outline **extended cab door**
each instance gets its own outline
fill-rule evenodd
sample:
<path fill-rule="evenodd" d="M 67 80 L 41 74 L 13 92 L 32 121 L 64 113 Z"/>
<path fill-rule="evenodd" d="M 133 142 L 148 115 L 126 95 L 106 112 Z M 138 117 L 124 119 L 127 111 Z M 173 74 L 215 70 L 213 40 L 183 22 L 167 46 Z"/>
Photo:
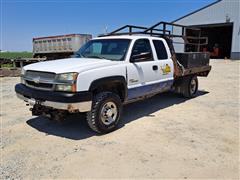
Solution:
<path fill-rule="evenodd" d="M 167 44 L 165 40 L 164 41 L 160 39 L 152 39 L 153 44 L 155 52 L 155 59 L 160 68 L 159 76 L 159 80 L 162 84 L 166 84 L 166 82 L 170 82 L 167 85 L 169 84 L 172 85 L 174 77 L 173 78 L 174 72 L 173 60 L 172 62 L 170 51 Z"/>
<path fill-rule="evenodd" d="M 136 40 L 133 46 L 130 58 L 130 62 L 127 67 L 128 83 L 128 98 L 129 100 L 154 93 L 156 93 L 166 89 L 172 86 L 163 82 L 168 82 L 168 80 L 171 76 L 173 70 L 171 62 L 173 62 L 167 58 L 162 60 L 158 60 L 157 54 L 155 50 L 155 46 L 159 45 L 158 42 L 153 43 L 153 41 L 144 38 Z"/>

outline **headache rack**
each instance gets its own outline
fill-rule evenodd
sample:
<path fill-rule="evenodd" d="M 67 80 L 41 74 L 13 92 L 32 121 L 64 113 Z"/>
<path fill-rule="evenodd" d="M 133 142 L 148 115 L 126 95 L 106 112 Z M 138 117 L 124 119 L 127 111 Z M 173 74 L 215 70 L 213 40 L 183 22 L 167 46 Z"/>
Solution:
<path fill-rule="evenodd" d="M 162 21 L 158 23 L 148 28 L 148 27 L 137 26 L 133 25 L 126 25 L 115 30 L 107 34 L 99 35 L 99 37 L 115 36 L 122 35 L 147 35 L 156 37 L 160 37 L 165 39 L 170 49 L 172 55 L 172 59 L 174 63 L 174 75 L 177 76 L 181 76 L 186 75 L 186 69 L 184 69 L 183 65 L 177 60 L 176 55 L 173 44 L 175 43 L 178 44 L 184 44 L 186 49 L 186 45 L 191 47 L 191 52 L 200 52 L 201 48 L 201 46 L 206 46 L 208 43 L 208 37 L 201 37 L 201 29 L 168 22 L 167 22 Z M 187 35 L 187 32 L 190 32 L 191 36 Z"/>

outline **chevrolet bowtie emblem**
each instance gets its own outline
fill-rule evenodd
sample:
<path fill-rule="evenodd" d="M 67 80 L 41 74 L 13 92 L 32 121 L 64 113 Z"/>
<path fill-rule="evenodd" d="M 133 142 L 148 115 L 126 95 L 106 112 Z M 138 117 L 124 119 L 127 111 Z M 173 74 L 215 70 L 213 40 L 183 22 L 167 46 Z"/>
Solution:
<path fill-rule="evenodd" d="M 37 85 L 40 81 L 40 77 L 36 77 L 34 78 L 33 79 L 34 83 L 37 83 Z"/>

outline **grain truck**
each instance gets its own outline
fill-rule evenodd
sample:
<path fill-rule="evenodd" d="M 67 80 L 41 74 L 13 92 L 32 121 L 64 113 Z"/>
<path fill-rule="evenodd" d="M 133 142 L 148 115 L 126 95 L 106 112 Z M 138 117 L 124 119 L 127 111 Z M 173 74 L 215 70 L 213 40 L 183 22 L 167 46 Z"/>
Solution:
<path fill-rule="evenodd" d="M 78 50 L 80 47 L 91 39 L 92 39 L 92 35 L 88 34 L 68 34 L 66 35 L 51 36 L 45 37 L 41 37 L 33 38 L 33 57 L 36 58 L 46 58 L 49 60 L 56 59 L 67 58 L 74 54 L 74 52 Z"/>

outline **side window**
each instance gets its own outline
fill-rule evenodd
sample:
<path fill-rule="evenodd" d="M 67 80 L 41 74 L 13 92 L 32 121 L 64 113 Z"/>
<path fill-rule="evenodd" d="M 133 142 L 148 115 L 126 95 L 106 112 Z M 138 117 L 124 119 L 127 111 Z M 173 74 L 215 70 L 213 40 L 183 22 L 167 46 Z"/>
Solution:
<path fill-rule="evenodd" d="M 148 39 L 140 39 L 136 41 L 133 47 L 131 57 L 135 56 L 136 55 L 143 54 L 147 54 L 148 58 L 147 58 L 143 61 L 151 61 L 153 60 L 152 51 L 150 43 Z"/>
<path fill-rule="evenodd" d="M 157 56 L 159 60 L 168 59 L 168 57 L 166 49 L 163 42 L 160 40 L 153 40 L 153 43 L 156 50 Z"/>

